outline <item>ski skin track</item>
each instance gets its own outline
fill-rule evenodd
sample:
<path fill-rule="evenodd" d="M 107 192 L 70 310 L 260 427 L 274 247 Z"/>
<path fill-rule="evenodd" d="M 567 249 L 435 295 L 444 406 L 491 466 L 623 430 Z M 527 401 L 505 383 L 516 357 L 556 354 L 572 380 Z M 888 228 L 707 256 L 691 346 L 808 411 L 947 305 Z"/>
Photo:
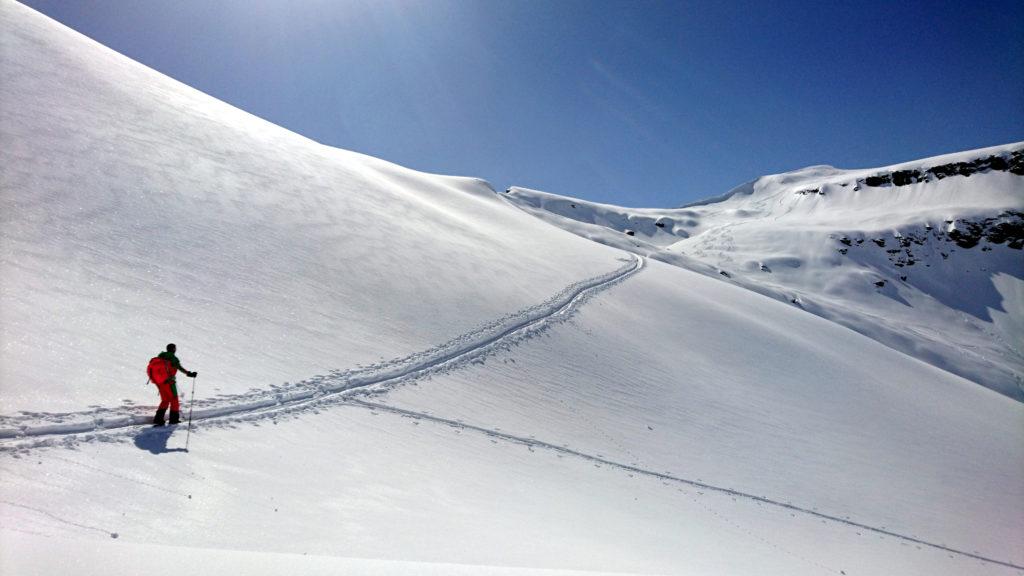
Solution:
<path fill-rule="evenodd" d="M 261 416 L 292 411 L 345 394 L 376 386 L 384 386 L 417 378 L 456 363 L 479 352 L 496 346 L 520 333 L 530 331 L 571 312 L 588 296 L 610 287 L 641 271 L 645 264 L 645 258 L 625 252 L 631 263 L 613 272 L 583 281 L 567 294 L 563 294 L 538 312 L 527 312 L 516 322 L 487 336 L 471 340 L 439 354 L 432 355 L 427 351 L 394 361 L 394 366 L 384 366 L 376 373 L 345 378 L 338 384 L 319 385 L 297 390 L 273 394 L 255 401 L 195 409 L 191 421 L 208 421 L 234 417 Z M 121 415 L 73 423 L 57 423 L 0 428 L 0 451 L 50 446 L 53 440 L 62 438 L 69 439 L 83 434 L 125 431 L 150 423 L 152 417 L 138 414 Z M 423 360 L 406 365 L 406 359 L 426 355 Z"/>
<path fill-rule="evenodd" d="M 470 430 L 513 443 L 550 450 L 569 456 L 601 464 L 624 471 L 721 493 L 816 517 L 820 519 L 846 525 L 946 552 L 1013 569 L 1024 570 L 1024 566 L 987 557 L 919 539 L 914 537 L 819 512 L 792 504 L 723 487 L 630 465 L 543 441 L 510 434 L 432 415 L 382 404 L 352 398 L 345 401 L 347 405 L 386 412 L 405 417 L 425 420 L 462 429 Z"/>
<path fill-rule="evenodd" d="M 382 411 L 408 418 L 424 420 L 481 433 L 493 438 L 537 448 L 541 448 L 624 471 L 729 495 L 807 515 L 950 553 L 1017 570 L 1024 570 L 1024 566 L 971 553 L 847 519 L 829 515 L 789 503 L 619 462 L 539 440 L 514 435 L 432 415 L 362 400 L 347 395 L 374 393 L 367 388 L 381 387 L 418 378 L 513 339 L 517 335 L 545 325 L 555 318 L 570 313 L 587 297 L 610 287 L 641 271 L 645 264 L 644 257 L 630 254 L 632 261 L 631 266 L 582 285 L 544 313 L 536 316 L 527 315 L 524 319 L 486 338 L 401 369 L 355 379 L 344 386 L 327 392 L 320 390 L 305 390 L 283 399 L 281 394 L 258 402 L 196 411 L 193 421 L 214 421 L 240 417 L 268 416 L 290 412 L 334 398 L 339 398 L 342 405 Z M 54 424 L 18 429 L 0 429 L 0 451 L 61 446 L 50 442 L 55 438 L 70 438 L 90 433 L 132 431 L 150 419 L 139 421 L 137 416 L 126 415 L 116 422 L 103 420 L 75 425 Z M 5 441 L 15 440 L 14 446 L 2 446 Z M 33 439 L 38 442 L 25 445 L 24 441 Z"/>

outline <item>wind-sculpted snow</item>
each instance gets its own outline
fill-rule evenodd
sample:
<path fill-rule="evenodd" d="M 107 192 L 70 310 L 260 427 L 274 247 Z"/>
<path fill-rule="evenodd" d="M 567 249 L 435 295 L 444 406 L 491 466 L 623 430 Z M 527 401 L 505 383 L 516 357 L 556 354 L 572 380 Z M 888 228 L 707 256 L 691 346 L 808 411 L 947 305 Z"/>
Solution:
<path fill-rule="evenodd" d="M 246 394 L 196 400 L 192 413 L 193 422 L 215 419 L 234 422 L 262 418 L 328 404 L 345 392 L 372 387 L 384 389 L 480 360 L 494 349 L 509 345 L 566 318 L 590 296 L 627 278 L 643 267 L 643 258 L 630 255 L 626 264 L 611 272 L 571 284 L 544 302 L 497 319 L 430 349 L 380 363 L 343 370 L 337 370 L 296 383 L 280 385 Z M 27 412 L 17 416 L 0 416 L 0 451 L 54 445 L 67 445 L 94 438 L 89 434 L 118 430 L 146 424 L 152 419 L 151 408 L 98 408 L 91 411 L 60 414 Z M 178 386 L 187 382 L 183 377 Z"/>

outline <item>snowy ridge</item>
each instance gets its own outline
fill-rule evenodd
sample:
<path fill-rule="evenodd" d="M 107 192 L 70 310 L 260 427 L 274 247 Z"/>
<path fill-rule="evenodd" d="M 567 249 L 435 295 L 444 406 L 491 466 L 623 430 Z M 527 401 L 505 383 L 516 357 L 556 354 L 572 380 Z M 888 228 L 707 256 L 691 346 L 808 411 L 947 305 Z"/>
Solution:
<path fill-rule="evenodd" d="M 566 318 L 588 297 L 617 283 L 640 271 L 644 264 L 643 258 L 630 255 L 628 263 L 616 270 L 572 284 L 542 303 L 505 316 L 433 348 L 404 357 L 344 371 L 333 371 L 328 375 L 316 376 L 300 382 L 248 394 L 196 401 L 192 416 L 194 422 L 228 417 L 248 419 L 303 409 L 312 403 L 321 404 L 344 392 L 372 387 L 390 387 L 471 361 L 523 333 L 540 329 L 546 324 Z M 0 450 L 7 450 L 46 446 L 56 442 L 51 436 L 66 437 L 80 434 L 121 429 L 150 423 L 152 417 L 150 408 L 141 408 L 125 413 L 125 408 L 99 408 L 93 411 L 61 414 L 24 413 L 19 416 L 0 416 L 0 441 L 9 441 L 0 446 Z"/>
<path fill-rule="evenodd" d="M 76 411 L 138 397 L 138 364 L 125 359 L 152 356 L 169 342 L 180 341 L 183 363 L 217 379 L 207 393 L 239 394 L 274 383 L 293 382 L 340 367 L 366 365 L 424 350 L 508 313 L 543 301 L 569 284 L 615 267 L 619 253 L 557 231 L 505 203 L 480 179 L 425 174 L 362 155 L 324 146 L 255 118 L 128 59 L 13 2 L 0 2 L 0 141 L 12 144 L 0 147 L 0 295 L 2 352 L 0 382 L 17 382 L 0 393 L 0 413 Z"/>
<path fill-rule="evenodd" d="M 1009 144 L 946 154 L 876 168 L 854 169 L 842 169 L 827 165 L 810 166 L 781 174 L 765 176 L 745 183 L 723 194 L 683 205 L 680 210 L 722 203 L 734 198 L 741 201 L 743 196 L 751 196 L 758 190 L 764 189 L 764 182 L 810 184 L 866 183 L 868 178 L 890 177 L 873 185 L 894 184 L 891 175 L 898 173 L 914 173 L 923 174 L 931 179 L 940 179 L 953 175 L 966 175 L 993 169 L 1002 171 L 1011 170 L 1018 175 L 1022 169 L 1021 160 L 1024 149 L 1021 143 Z M 993 167 L 991 159 L 998 159 L 1002 161 Z M 905 183 L 917 183 L 918 179 L 907 179 Z"/>
<path fill-rule="evenodd" d="M 1020 255 L 1024 242 L 1024 142 L 944 155 L 875 169 L 843 170 L 821 165 L 759 178 L 720 196 L 676 209 L 640 209 L 620 207 L 513 187 L 503 197 L 527 212 L 579 236 L 726 281 L 832 320 L 900 351 L 1024 402 L 1024 294 L 1024 266 Z"/>

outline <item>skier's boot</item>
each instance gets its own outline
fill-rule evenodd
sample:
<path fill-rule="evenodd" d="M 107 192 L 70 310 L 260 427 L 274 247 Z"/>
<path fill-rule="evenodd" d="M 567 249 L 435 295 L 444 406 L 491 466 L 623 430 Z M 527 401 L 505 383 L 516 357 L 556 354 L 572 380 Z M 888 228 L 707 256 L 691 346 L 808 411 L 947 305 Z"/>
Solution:
<path fill-rule="evenodd" d="M 158 409 L 154 417 L 153 422 L 153 426 L 159 427 L 165 425 L 165 421 L 164 416 L 167 409 Z M 173 418 L 173 412 L 172 415 Z"/>
<path fill-rule="evenodd" d="M 170 411 L 170 417 L 169 424 L 174 425 L 180 423 L 180 412 L 176 411 Z"/>

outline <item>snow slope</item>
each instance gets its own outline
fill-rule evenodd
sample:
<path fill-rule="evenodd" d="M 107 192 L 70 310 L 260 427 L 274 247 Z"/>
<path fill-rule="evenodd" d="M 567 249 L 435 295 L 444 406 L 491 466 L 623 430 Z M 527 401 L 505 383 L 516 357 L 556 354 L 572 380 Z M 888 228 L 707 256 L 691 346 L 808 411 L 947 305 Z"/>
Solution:
<path fill-rule="evenodd" d="M 32 566 L 60 566 L 67 553 L 40 554 L 69 540 L 114 544 L 131 558 L 170 536 L 182 547 L 257 552 L 254 563 L 267 554 L 490 566 L 677 574 L 879 574 L 1015 574 L 1024 563 L 1017 545 L 1023 535 L 1024 493 L 1018 480 L 1024 453 L 1021 404 L 915 360 L 820 318 L 687 271 L 653 261 L 635 275 L 593 296 L 565 320 L 508 339 L 468 366 L 457 366 L 398 384 L 304 405 L 199 421 L 185 453 L 183 430 L 138 430 L 69 436 L 47 448 L 24 449 L 6 440 L 3 471 L 3 546 L 19 546 Z M 130 573 L 132 567 L 98 563 L 104 573 Z"/>
<path fill-rule="evenodd" d="M 144 363 L 171 341 L 189 342 L 180 349 L 186 367 L 217 375 L 214 389 L 229 394 L 403 356 L 448 340 L 503 315 L 541 302 L 578 280 L 618 268 L 617 252 L 569 240 L 504 203 L 481 180 L 426 175 L 353 153 L 322 146 L 206 96 L 8 2 L 4 4 L 0 75 L 0 184 L 0 254 L 3 357 L 0 381 L 21 383 L 0 397 L 0 412 L 70 410 L 137 396 L 145 383 Z"/>
<path fill-rule="evenodd" d="M 1024 400 L 1024 287 L 1024 142 L 867 170 L 840 170 L 823 165 L 757 179 L 724 195 L 678 209 L 632 209 L 598 204 L 526 189 L 512 188 L 505 196 L 530 213 L 589 239 L 715 276 L 828 318 L 906 353 L 1019 400 Z"/>
<path fill-rule="evenodd" d="M 326 148 L 231 108 L 124 58 L 10 0 L 0 0 L 0 331 L 0 574 L 254 573 L 475 574 L 1024 574 L 1024 487 L 1024 405 L 797 308 L 690 270 L 589 241 L 526 214 L 478 180 L 421 174 L 357 154 Z M 139 377 L 146 360 L 173 339 L 187 367 L 198 370 L 194 426 L 153 429 L 140 424 L 157 398 Z M 705 271 L 697 261 L 668 252 L 668 257 Z"/>

